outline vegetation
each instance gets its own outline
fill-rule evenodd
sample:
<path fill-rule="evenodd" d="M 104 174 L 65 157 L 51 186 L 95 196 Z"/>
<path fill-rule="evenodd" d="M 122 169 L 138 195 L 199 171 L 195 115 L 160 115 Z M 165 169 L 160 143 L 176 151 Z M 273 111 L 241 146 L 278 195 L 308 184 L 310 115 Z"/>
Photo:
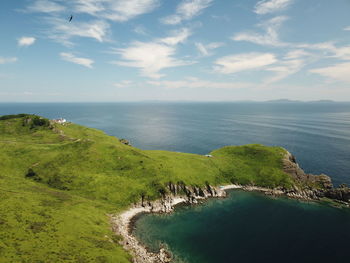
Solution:
<path fill-rule="evenodd" d="M 234 183 L 249 184 L 267 187 L 290 187 L 294 184 L 289 176 L 282 171 L 282 157 L 286 151 L 282 148 L 257 145 L 233 146 L 221 148 L 210 153 L 213 157 L 164 151 L 144 151 L 125 144 L 114 137 L 107 135 L 101 131 L 73 124 L 62 125 L 49 122 L 47 119 L 32 115 L 20 114 L 0 117 L 0 262 L 130 262 L 130 256 L 118 245 L 117 238 L 110 229 L 108 214 L 121 211 L 134 202 L 144 199 L 152 200 L 158 198 L 167 191 L 165 186 L 170 182 L 181 182 L 187 185 L 205 186 L 206 184 L 219 185 Z"/>

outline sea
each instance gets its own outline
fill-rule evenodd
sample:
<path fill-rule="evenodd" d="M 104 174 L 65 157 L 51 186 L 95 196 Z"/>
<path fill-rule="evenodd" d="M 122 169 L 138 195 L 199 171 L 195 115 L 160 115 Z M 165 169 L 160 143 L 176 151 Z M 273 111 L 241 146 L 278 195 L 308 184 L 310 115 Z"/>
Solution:
<path fill-rule="evenodd" d="M 202 154 L 206 154 L 215 149 L 228 145 L 239 145 L 255 143 L 274 146 L 282 146 L 295 155 L 298 163 L 308 173 L 329 175 L 336 186 L 342 183 L 350 184 L 350 103 L 344 102 L 282 102 L 140 102 L 106 103 L 0 103 L 0 115 L 23 113 L 37 114 L 52 119 L 61 117 L 76 123 L 105 131 L 109 135 L 127 139 L 136 147 L 149 150 L 164 150 Z M 195 263 L 268 262 L 350 262 L 350 212 L 346 209 L 335 208 L 325 204 L 305 202 L 283 198 L 271 198 L 258 193 L 238 191 L 230 191 L 228 199 L 213 199 L 195 207 L 179 207 L 172 215 L 143 215 L 136 221 L 134 233 L 144 245 L 155 251 L 161 246 L 166 246 L 171 250 L 177 262 Z"/>

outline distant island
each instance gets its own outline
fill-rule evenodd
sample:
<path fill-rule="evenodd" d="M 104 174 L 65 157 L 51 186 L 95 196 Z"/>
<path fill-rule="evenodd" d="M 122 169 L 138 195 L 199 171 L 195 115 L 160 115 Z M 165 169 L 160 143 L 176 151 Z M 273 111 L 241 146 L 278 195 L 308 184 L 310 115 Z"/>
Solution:
<path fill-rule="evenodd" d="M 265 102 L 270 103 L 335 103 L 335 101 L 331 100 L 323 100 L 307 101 L 294 100 L 286 99 L 277 99 L 275 100 L 269 100 Z"/>
<path fill-rule="evenodd" d="M 224 197 L 227 189 L 240 188 L 249 191 L 260 191 L 272 195 L 279 195 L 308 200 L 318 200 L 341 206 L 349 206 L 350 190 L 345 184 L 334 189 L 329 176 L 307 174 L 299 167 L 294 156 L 281 147 L 270 147 L 256 144 L 240 146 L 227 146 L 202 155 L 164 151 L 147 151 L 132 147 L 129 141 L 110 136 L 101 131 L 68 122 L 62 119 L 50 120 L 39 116 L 26 114 L 0 116 L 0 236 L 0 249 L 1 259 L 10 262 L 161 262 L 171 262 L 171 256 L 164 248 L 158 253 L 149 253 L 130 233 L 129 228 L 134 216 L 141 212 L 171 212 L 176 204 L 181 202 L 194 204 L 209 197 Z"/>

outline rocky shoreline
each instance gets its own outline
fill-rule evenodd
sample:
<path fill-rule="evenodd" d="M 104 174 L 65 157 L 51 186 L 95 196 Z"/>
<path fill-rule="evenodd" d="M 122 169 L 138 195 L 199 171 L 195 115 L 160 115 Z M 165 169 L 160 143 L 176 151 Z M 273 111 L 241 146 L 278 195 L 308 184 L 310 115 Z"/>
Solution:
<path fill-rule="evenodd" d="M 286 196 L 290 198 L 313 201 L 316 201 L 326 197 L 348 207 L 350 203 L 350 189 L 344 185 L 337 188 L 333 187 L 330 177 L 323 175 L 318 175 L 306 174 L 298 165 L 293 155 L 287 152 L 283 160 L 283 170 L 292 177 L 296 184 L 292 189 L 276 188 L 272 189 L 268 188 L 253 186 L 246 186 L 234 184 L 216 187 L 207 185 L 203 188 L 192 186 L 187 186 L 182 183 L 174 184 L 170 182 L 167 186 L 169 194 L 163 194 L 161 199 L 152 202 L 146 201 L 142 198 L 140 202 L 121 214 L 111 216 L 113 231 L 124 238 L 120 243 L 132 255 L 134 263 L 164 263 L 172 261 L 172 254 L 164 247 L 157 253 L 152 253 L 138 241 L 136 237 L 132 235 L 132 228 L 136 217 L 142 213 L 171 213 L 176 205 L 183 203 L 189 205 L 196 204 L 208 198 L 223 198 L 227 195 L 226 191 L 233 189 L 241 189 L 247 191 L 257 191 L 274 196 Z"/>

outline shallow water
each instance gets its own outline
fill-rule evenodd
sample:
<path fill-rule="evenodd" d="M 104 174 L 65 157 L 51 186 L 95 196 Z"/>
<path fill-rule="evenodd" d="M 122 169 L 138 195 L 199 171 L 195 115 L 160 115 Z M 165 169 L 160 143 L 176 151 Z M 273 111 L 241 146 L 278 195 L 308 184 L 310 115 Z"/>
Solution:
<path fill-rule="evenodd" d="M 339 209 L 315 203 L 309 203 L 282 198 L 275 199 L 259 193 L 245 192 L 236 190 L 231 192 L 227 199 L 212 199 L 199 206 L 177 208 L 174 214 L 166 215 L 143 215 L 136 221 L 134 233 L 141 241 L 154 251 L 158 249 L 160 243 L 165 243 L 173 253 L 178 262 L 203 263 L 219 263 L 238 262 L 242 263 L 269 262 L 283 262 L 287 263 L 302 262 L 348 262 L 349 254 L 350 226 L 350 210 L 344 209 Z"/>
<path fill-rule="evenodd" d="M 226 145 L 239 145 L 253 143 L 283 146 L 295 155 L 304 170 L 316 174 L 325 173 L 331 176 L 335 184 L 346 182 L 350 184 L 350 103 L 0 103 L 0 114 L 31 113 L 51 118 L 63 117 L 73 122 L 102 130 L 117 137 L 129 139 L 134 146 L 144 149 L 157 149 L 204 154 Z M 210 200 L 203 205 L 178 209 L 175 214 L 159 216 L 155 215 L 142 216 L 137 222 L 136 234 L 147 244 L 154 249 L 158 248 L 159 242 L 166 242 L 177 256 L 188 262 L 214 263 L 229 262 L 299 262 L 349 262 L 350 212 L 317 204 L 310 204 L 288 199 L 273 199 L 259 194 L 234 191 L 226 200 Z"/>

